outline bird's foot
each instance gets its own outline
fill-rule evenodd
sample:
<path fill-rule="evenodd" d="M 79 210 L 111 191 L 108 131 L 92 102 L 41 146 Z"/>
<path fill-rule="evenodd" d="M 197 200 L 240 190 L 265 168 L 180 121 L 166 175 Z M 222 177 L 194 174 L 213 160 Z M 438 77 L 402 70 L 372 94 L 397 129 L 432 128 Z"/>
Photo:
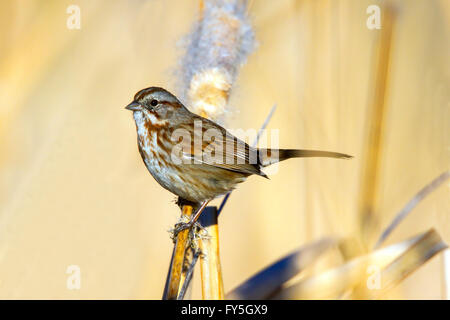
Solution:
<path fill-rule="evenodd" d="M 175 239 L 176 239 L 179 233 L 185 230 L 190 229 L 191 229 L 194 224 L 192 221 L 188 221 L 190 222 L 180 222 L 176 224 L 175 225 L 173 231 L 172 229 L 173 237 Z"/>
<path fill-rule="evenodd" d="M 189 235 L 192 239 L 196 239 L 200 237 L 204 237 L 207 236 L 207 232 L 205 235 L 205 230 L 206 230 L 201 224 L 197 222 L 190 221 L 188 222 L 180 222 L 176 224 L 175 223 L 174 229 L 171 230 L 172 234 L 172 239 L 175 241 L 179 233 L 185 230 L 190 230 L 190 235 Z"/>

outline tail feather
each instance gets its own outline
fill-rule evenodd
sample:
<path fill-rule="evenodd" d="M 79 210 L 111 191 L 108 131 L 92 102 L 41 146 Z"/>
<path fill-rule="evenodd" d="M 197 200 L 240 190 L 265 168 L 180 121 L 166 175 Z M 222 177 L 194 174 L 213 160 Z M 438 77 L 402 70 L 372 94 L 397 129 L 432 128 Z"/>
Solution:
<path fill-rule="evenodd" d="M 288 159 L 292 158 L 315 157 L 323 157 L 334 158 L 349 159 L 353 157 L 346 154 L 335 152 L 312 150 L 290 149 L 259 149 L 259 158 L 263 167 Z"/>

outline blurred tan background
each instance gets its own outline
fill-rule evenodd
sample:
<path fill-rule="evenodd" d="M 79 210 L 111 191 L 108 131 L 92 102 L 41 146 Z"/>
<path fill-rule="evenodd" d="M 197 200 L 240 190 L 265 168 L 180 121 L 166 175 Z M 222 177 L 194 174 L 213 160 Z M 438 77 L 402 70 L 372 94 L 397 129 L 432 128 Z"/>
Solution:
<path fill-rule="evenodd" d="M 52 298 L 161 299 L 172 246 L 168 231 L 177 220 L 180 212 L 173 202 L 175 197 L 157 184 L 146 170 L 137 150 L 135 127 L 130 112 L 123 109 L 138 89 L 155 85 L 177 92 L 175 73 L 182 50 L 176 42 L 189 31 L 198 14 L 198 1 L 129 0 L 23 1 L 6 0 L 0 3 L 0 260 L 0 298 Z M 321 149 L 344 152 L 356 156 L 351 162 L 328 159 L 290 160 L 280 165 L 279 172 L 267 180 L 253 176 L 233 193 L 220 219 L 221 258 L 226 292 L 261 268 L 302 245 L 325 236 L 348 236 L 357 229 L 363 149 L 367 139 L 366 126 L 374 75 L 374 49 L 379 31 L 366 28 L 367 7 L 372 4 L 383 5 L 383 0 L 293 0 L 267 1 L 250 1 L 250 12 L 259 45 L 241 71 L 230 101 L 230 112 L 226 122 L 227 128 L 259 128 L 274 103 L 279 106 L 267 129 L 279 129 L 280 147 Z M 450 166 L 450 79 L 449 42 L 450 2 L 446 0 L 403 0 L 390 2 L 398 8 L 392 41 L 379 185 L 375 212 L 381 229 L 418 190 Z M 446 242 L 450 241 L 450 190 L 448 182 L 426 199 L 390 237 L 389 242 L 399 241 L 434 226 Z M 442 298 L 442 256 L 437 256 L 401 284 L 393 298 Z M 81 29 L 69 30 L 66 26 L 67 8 L 72 3 L 81 8 Z M 81 270 L 81 289 L 68 291 L 66 268 L 77 264 Z M 194 277 L 193 298 L 201 298 L 198 269 Z"/>

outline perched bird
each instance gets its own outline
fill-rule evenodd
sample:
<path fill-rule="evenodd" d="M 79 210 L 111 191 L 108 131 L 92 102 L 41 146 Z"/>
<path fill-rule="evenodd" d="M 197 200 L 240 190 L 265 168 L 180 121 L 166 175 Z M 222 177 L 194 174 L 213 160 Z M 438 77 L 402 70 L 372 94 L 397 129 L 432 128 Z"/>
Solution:
<path fill-rule="evenodd" d="M 212 121 L 190 112 L 175 96 L 163 88 L 155 87 L 149 87 L 136 93 L 132 102 L 125 107 L 133 112 L 137 133 L 138 147 L 142 158 L 149 172 L 161 186 L 178 196 L 181 200 L 193 203 L 197 209 L 192 222 L 197 219 L 202 209 L 212 199 L 230 192 L 239 183 L 244 181 L 249 176 L 253 174 L 266 177 L 261 169 L 271 164 L 291 158 L 310 157 L 351 158 L 351 156 L 342 153 L 312 150 L 290 149 L 272 149 L 254 148 L 231 134 L 224 128 Z"/>

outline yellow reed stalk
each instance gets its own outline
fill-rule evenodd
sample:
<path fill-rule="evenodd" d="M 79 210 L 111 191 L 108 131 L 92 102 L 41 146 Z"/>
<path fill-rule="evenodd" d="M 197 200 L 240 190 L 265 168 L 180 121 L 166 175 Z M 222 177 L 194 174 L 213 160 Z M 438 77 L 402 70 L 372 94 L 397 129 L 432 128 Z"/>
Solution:
<path fill-rule="evenodd" d="M 165 298 L 170 300 L 177 299 L 180 287 L 180 283 L 186 278 L 182 275 L 185 258 L 186 249 L 189 244 L 189 234 L 190 230 L 186 229 L 178 233 L 175 243 L 174 253 L 169 273 L 169 281 L 167 291 L 167 295 Z M 189 221 L 192 214 L 193 210 L 192 206 L 188 205 L 183 205 L 182 210 L 182 221 L 184 220 Z"/>
<path fill-rule="evenodd" d="M 198 242 L 201 253 L 200 258 L 201 275 L 202 283 L 202 295 L 203 299 L 214 300 L 224 300 L 224 291 L 219 251 L 219 234 L 217 208 L 215 207 L 207 207 L 200 218 L 200 222 L 206 232 L 207 236 L 200 236 Z"/>
<path fill-rule="evenodd" d="M 383 17 L 382 27 L 376 47 L 375 78 L 373 96 L 370 100 L 371 102 L 368 108 L 367 124 L 368 130 L 368 139 L 364 153 L 362 173 L 361 188 L 359 199 L 360 229 L 360 237 L 364 248 L 367 252 L 377 227 L 377 220 L 375 214 L 375 206 L 377 201 L 377 197 L 381 159 L 383 144 L 384 123 L 386 111 L 386 92 L 388 87 L 391 45 L 391 41 L 395 16 L 392 7 L 386 6 L 383 11 Z"/>

